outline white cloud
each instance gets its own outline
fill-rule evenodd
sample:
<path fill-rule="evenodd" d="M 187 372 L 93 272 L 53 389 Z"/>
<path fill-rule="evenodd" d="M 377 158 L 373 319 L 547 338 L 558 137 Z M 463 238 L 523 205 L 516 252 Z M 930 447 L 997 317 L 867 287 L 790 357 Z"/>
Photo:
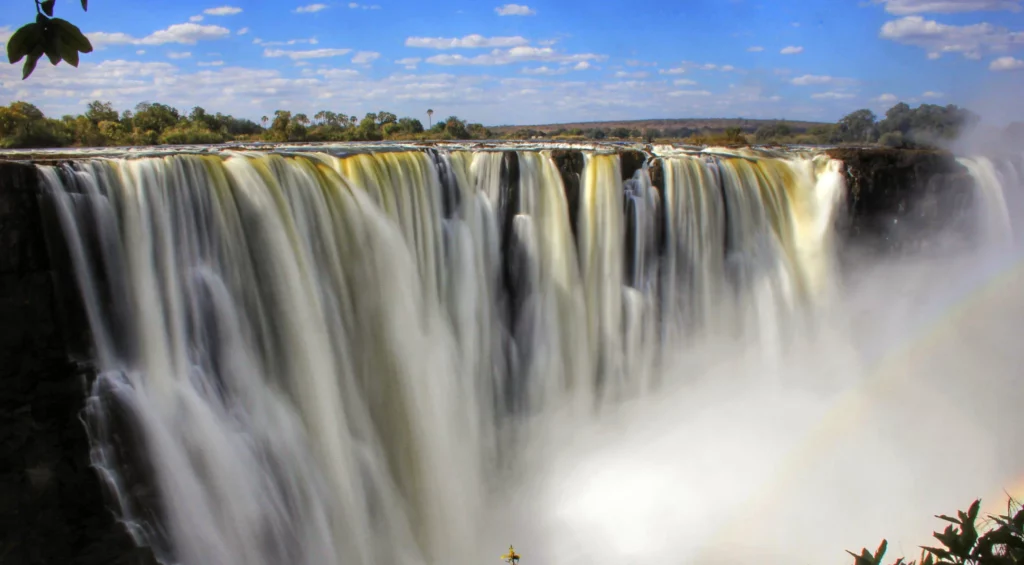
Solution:
<path fill-rule="evenodd" d="M 799 77 L 793 78 L 790 82 L 795 85 L 801 86 L 820 85 L 832 83 L 835 79 L 833 77 L 825 75 L 804 75 Z"/>
<path fill-rule="evenodd" d="M 632 67 L 653 67 L 658 66 L 658 62 L 650 62 L 632 59 L 626 61 L 626 65 Z"/>
<path fill-rule="evenodd" d="M 219 60 L 215 61 L 203 62 L 198 62 L 197 65 L 201 67 L 219 67 L 224 65 L 224 61 Z"/>
<path fill-rule="evenodd" d="M 283 41 L 265 41 L 260 38 L 256 38 L 253 40 L 253 44 L 261 45 L 265 47 L 276 46 L 281 46 L 303 44 L 317 45 L 319 42 L 316 37 L 305 39 L 294 39 Z"/>
<path fill-rule="evenodd" d="M 204 10 L 204 14 L 216 16 L 223 16 L 234 15 L 242 12 L 243 11 L 240 7 L 224 6 L 213 8 Z"/>
<path fill-rule="evenodd" d="M 941 58 L 941 53 L 935 52 L 932 52 L 928 53 L 927 58 L 930 60 L 936 60 L 940 58 Z"/>
<path fill-rule="evenodd" d="M 1020 12 L 1022 0 L 874 0 L 875 4 L 884 3 L 886 12 L 897 15 L 905 15 L 923 13 L 955 13 L 981 11 L 1007 11 Z"/>
<path fill-rule="evenodd" d="M 366 65 L 370 64 L 381 56 L 381 54 L 377 52 L 367 51 L 358 51 L 353 57 L 351 61 L 353 64 Z"/>
<path fill-rule="evenodd" d="M 686 73 L 686 69 L 682 67 L 676 67 L 674 68 L 664 69 L 660 69 L 658 72 L 663 75 L 674 75 Z"/>
<path fill-rule="evenodd" d="M 519 36 L 505 36 L 487 37 L 477 34 L 471 34 L 460 38 L 428 37 L 410 37 L 406 39 L 405 46 L 410 47 L 437 49 L 442 50 L 460 48 L 492 48 L 521 46 L 528 44 L 528 40 Z"/>
<path fill-rule="evenodd" d="M 545 66 L 534 68 L 525 68 L 521 70 L 521 74 L 532 75 L 539 75 L 552 76 L 565 74 L 569 72 L 569 68 L 566 67 L 552 68 Z"/>
<path fill-rule="evenodd" d="M 805 49 L 801 46 L 787 46 L 780 51 L 781 54 L 785 55 L 796 54 L 801 54 Z"/>
<path fill-rule="evenodd" d="M 191 22 L 196 23 L 203 21 L 204 17 L 203 15 L 194 15 L 189 18 L 190 23 Z"/>
<path fill-rule="evenodd" d="M 329 7 L 325 4 L 319 3 L 312 4 L 298 7 L 292 12 L 297 13 L 315 13 L 326 9 Z"/>
<path fill-rule="evenodd" d="M 578 54 L 561 54 L 548 47 L 517 46 L 507 50 L 496 49 L 487 54 L 478 55 L 473 57 L 467 57 L 457 54 L 452 55 L 446 54 L 436 55 L 426 59 L 426 63 L 448 66 L 462 65 L 489 66 L 503 65 L 517 62 L 534 61 L 557 62 L 565 64 L 577 63 L 583 61 L 597 61 L 606 59 L 606 56 L 588 53 Z"/>
<path fill-rule="evenodd" d="M 678 90 L 674 91 L 668 92 L 667 96 L 674 97 L 679 97 L 698 96 L 702 97 L 706 96 L 710 96 L 712 93 L 706 90 Z"/>
<path fill-rule="evenodd" d="M 351 69 L 320 69 L 315 73 L 329 79 L 350 78 L 356 77 L 360 74 L 358 71 Z"/>
<path fill-rule="evenodd" d="M 142 55 L 146 53 L 146 50 L 142 49 L 138 50 L 136 52 L 137 55 Z"/>
<path fill-rule="evenodd" d="M 236 31 L 237 36 L 238 35 L 244 35 L 248 33 L 249 32 L 249 28 L 248 27 L 244 27 Z"/>
<path fill-rule="evenodd" d="M 885 93 L 873 99 L 875 101 L 881 103 L 889 104 L 894 103 L 898 101 L 898 97 L 896 95 L 889 93 Z"/>
<path fill-rule="evenodd" d="M 350 2 L 347 6 L 351 9 L 376 10 L 380 9 L 380 5 L 365 5 L 354 2 Z"/>
<path fill-rule="evenodd" d="M 173 24 L 166 29 L 157 31 L 143 38 L 136 38 L 124 33 L 118 32 L 111 33 L 103 32 L 92 32 L 87 35 L 94 47 L 100 49 L 108 45 L 160 45 L 173 43 L 193 45 L 198 41 L 215 40 L 230 35 L 230 31 L 223 27 L 212 25 L 201 25 L 193 23 Z"/>
<path fill-rule="evenodd" d="M 403 65 L 406 69 L 412 70 L 416 69 L 418 65 L 422 60 L 421 58 L 405 58 L 394 61 L 395 64 Z"/>
<path fill-rule="evenodd" d="M 1012 47 L 1024 47 L 1024 32 L 1010 32 L 1004 28 L 1000 28 L 987 23 L 981 23 L 962 26 L 944 24 L 917 16 L 908 16 L 897 20 L 886 22 L 880 30 L 880 37 L 900 43 L 925 48 L 929 53 L 929 58 L 936 58 L 943 53 L 960 53 L 965 57 L 971 59 L 979 59 L 984 52 L 1004 52 Z"/>
<path fill-rule="evenodd" d="M 190 58 L 193 54 L 190 52 L 170 52 L 166 55 L 171 59 L 179 59 Z"/>
<path fill-rule="evenodd" d="M 499 7 L 495 8 L 495 12 L 500 16 L 527 16 L 534 15 L 537 13 L 526 5 L 510 4 L 506 4 Z"/>
<path fill-rule="evenodd" d="M 582 71 L 590 69 L 593 66 L 589 62 L 585 61 L 579 61 L 573 68 L 573 70 L 578 71 Z"/>
<path fill-rule="evenodd" d="M 673 86 L 690 86 L 698 84 L 697 81 L 692 80 L 688 79 L 677 79 L 673 81 Z"/>
<path fill-rule="evenodd" d="M 1024 69 L 1024 60 L 1017 59 L 1011 56 L 1006 56 L 993 60 L 989 67 L 990 70 L 995 71 L 1007 71 Z"/>
<path fill-rule="evenodd" d="M 634 79 L 645 78 L 649 76 L 649 73 L 644 71 L 629 72 L 625 71 L 619 71 L 614 74 L 614 78 L 632 78 Z"/>
<path fill-rule="evenodd" d="M 582 81 L 572 72 L 559 76 L 515 76 L 502 79 L 477 73 L 414 72 L 403 70 L 389 76 L 367 76 L 350 69 L 317 69 L 324 59 L 300 59 L 294 63 L 312 62 L 307 66 L 288 65 L 288 69 L 246 68 L 229 61 L 222 67 L 175 66 L 172 62 L 154 63 L 107 61 L 97 64 L 85 59 L 79 68 L 40 66 L 31 80 L 22 82 L 19 67 L 0 65 L 0 86 L 13 99 L 30 99 L 50 116 L 83 112 L 85 99 L 111 100 L 118 109 L 131 108 L 140 100 L 157 100 L 179 108 L 201 107 L 255 120 L 279 107 L 312 115 L 329 101 L 330 106 L 358 115 L 385 107 L 399 115 L 421 115 L 427 106 L 458 108 L 458 115 L 484 123 L 528 123 L 646 118 L 661 112 L 698 117 L 739 116 L 754 118 L 776 118 L 783 115 L 791 119 L 835 120 L 833 108 L 807 99 L 780 103 L 777 94 L 755 87 L 739 86 L 722 90 L 673 84 L 669 81 L 625 81 L 606 84 L 595 74 Z M 535 64 L 555 68 L 573 68 L 575 64 L 547 61 Z M 605 66 L 590 59 L 595 66 Z"/>
<path fill-rule="evenodd" d="M 764 51 L 764 47 L 760 46 L 752 46 L 747 49 L 748 52 L 762 52 Z"/>
<path fill-rule="evenodd" d="M 828 91 L 830 92 L 816 93 L 812 94 L 810 98 L 817 99 L 831 99 L 835 100 L 844 99 L 849 99 L 854 98 L 855 95 L 851 93 L 835 91 Z"/>
<path fill-rule="evenodd" d="M 269 49 L 265 49 L 263 55 L 270 58 L 283 57 L 287 57 L 295 60 L 317 58 L 326 58 L 346 55 L 352 51 L 351 49 L 328 49 L 319 49 L 299 51 L 291 50 Z"/>
<path fill-rule="evenodd" d="M 922 94 L 923 97 L 928 98 L 940 98 L 944 96 L 944 94 L 940 92 L 931 91 L 927 91 Z"/>
<path fill-rule="evenodd" d="M 723 65 L 719 70 L 723 72 L 730 72 L 736 70 L 732 65 Z"/>

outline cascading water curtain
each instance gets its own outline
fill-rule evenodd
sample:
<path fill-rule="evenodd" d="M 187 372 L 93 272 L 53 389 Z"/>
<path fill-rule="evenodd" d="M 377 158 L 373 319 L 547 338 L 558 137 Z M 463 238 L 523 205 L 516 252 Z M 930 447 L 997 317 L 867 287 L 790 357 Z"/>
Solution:
<path fill-rule="evenodd" d="M 615 154 L 585 154 L 577 199 L 570 200 L 554 155 L 548 151 L 426 151 L 371 152 L 340 157 L 317 153 L 284 156 L 249 153 L 83 161 L 39 168 L 57 213 L 91 331 L 98 371 L 87 411 L 94 464 L 119 498 L 121 514 L 138 542 L 150 545 L 165 563 L 216 565 L 417 564 L 467 562 L 500 466 L 514 464 L 516 444 L 508 432 L 525 419 L 567 408 L 584 412 L 654 388 L 664 379 L 686 376 L 657 374 L 660 354 L 688 347 L 702 332 L 775 338 L 779 321 L 827 287 L 831 218 L 843 186 L 836 163 L 825 158 L 666 155 L 628 172 Z M 664 172 L 664 186 L 654 186 L 648 169 L 653 162 Z"/>

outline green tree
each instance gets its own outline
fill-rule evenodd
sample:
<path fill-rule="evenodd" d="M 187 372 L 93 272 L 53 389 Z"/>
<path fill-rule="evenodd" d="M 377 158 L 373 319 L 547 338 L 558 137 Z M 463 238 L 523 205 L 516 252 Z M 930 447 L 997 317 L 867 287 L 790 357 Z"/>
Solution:
<path fill-rule="evenodd" d="M 396 123 L 398 119 L 396 115 L 390 112 L 382 111 L 377 112 L 377 122 L 379 126 L 383 126 L 389 124 Z"/>
<path fill-rule="evenodd" d="M 445 124 L 444 129 L 446 137 L 450 139 L 460 140 L 461 139 L 470 139 L 470 136 L 464 121 L 455 116 L 451 116 L 443 123 Z"/>
<path fill-rule="evenodd" d="M 492 137 L 491 133 L 492 132 L 479 123 L 467 124 L 467 131 L 471 139 L 488 139 Z"/>
<path fill-rule="evenodd" d="M 406 117 L 404 117 L 398 120 L 398 125 L 401 132 L 408 134 L 418 134 L 423 133 L 424 129 L 422 123 L 417 119 Z"/>
<path fill-rule="evenodd" d="M 113 107 L 112 102 L 104 102 L 97 100 L 88 103 L 86 111 L 84 115 L 91 121 L 96 124 L 106 121 L 118 121 L 118 113 Z"/>
<path fill-rule="evenodd" d="M 860 109 L 845 116 L 838 122 L 838 126 L 835 132 L 835 141 L 845 142 L 866 143 L 875 142 L 878 138 L 878 129 L 876 126 L 876 116 L 870 109 Z"/>
<path fill-rule="evenodd" d="M 377 125 L 377 115 L 374 113 L 367 113 L 361 121 L 360 121 L 355 133 L 357 139 L 362 140 L 378 140 L 383 139 Z"/>
<path fill-rule="evenodd" d="M 133 123 L 135 128 L 144 132 L 150 132 L 154 134 L 158 137 L 163 131 L 176 125 L 181 118 L 177 109 L 161 103 L 154 103 L 144 102 L 136 105 Z"/>
<path fill-rule="evenodd" d="M 62 122 L 46 119 L 43 113 L 35 106 L 28 102 L 12 102 L 8 107 L 0 107 L 0 148 L 40 148 L 60 146 L 67 143 L 64 126 Z"/>
<path fill-rule="evenodd" d="M 274 111 L 274 117 L 270 127 L 265 136 L 268 140 L 275 141 L 286 141 L 288 138 L 288 127 L 292 119 L 291 111 L 279 110 Z"/>
<path fill-rule="evenodd" d="M 63 19 L 53 17 L 55 0 L 34 0 L 37 12 L 36 20 L 19 28 L 10 38 L 7 43 L 7 53 L 10 64 L 16 64 L 24 58 L 25 62 L 23 66 L 23 80 L 32 74 L 39 59 L 45 54 L 53 66 L 63 61 L 77 68 L 79 61 L 79 53 L 90 53 L 93 49 L 91 43 L 78 27 Z M 82 9 L 87 11 L 87 0 L 81 0 Z"/>

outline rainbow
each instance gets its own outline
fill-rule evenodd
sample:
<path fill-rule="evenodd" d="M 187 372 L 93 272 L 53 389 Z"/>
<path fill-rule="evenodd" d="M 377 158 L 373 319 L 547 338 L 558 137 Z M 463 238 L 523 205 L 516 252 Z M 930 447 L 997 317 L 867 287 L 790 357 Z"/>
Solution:
<path fill-rule="evenodd" d="M 773 474 L 759 487 L 754 496 L 737 514 L 718 529 L 718 537 L 705 546 L 709 550 L 716 547 L 731 533 L 744 531 L 737 528 L 752 527 L 745 522 L 747 516 L 763 515 L 759 510 L 771 508 L 798 479 L 800 470 L 808 466 L 840 438 L 854 431 L 868 413 L 871 396 L 893 390 L 903 382 L 911 367 L 923 360 L 932 352 L 940 351 L 943 345 L 957 339 L 959 331 L 991 316 L 1005 304 L 1004 298 L 1021 292 L 1024 287 L 1024 257 L 1017 257 L 1011 262 L 986 265 L 975 282 L 959 294 L 959 298 L 951 305 L 935 312 L 920 326 L 921 330 L 911 339 L 901 343 L 876 359 L 863 382 L 842 393 L 818 424 L 782 461 Z M 1019 500 L 1024 497 L 1024 474 L 982 496 L 982 515 L 1006 513 L 1007 495 Z M 971 501 L 964 500 L 963 509 Z"/>

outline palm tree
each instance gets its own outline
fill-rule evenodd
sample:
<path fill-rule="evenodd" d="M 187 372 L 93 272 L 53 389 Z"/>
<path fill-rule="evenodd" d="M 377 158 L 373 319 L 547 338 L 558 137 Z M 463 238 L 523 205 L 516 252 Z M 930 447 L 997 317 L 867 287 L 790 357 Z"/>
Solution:
<path fill-rule="evenodd" d="M 428 128 L 429 130 L 432 126 L 432 116 L 434 112 L 431 108 L 427 110 L 428 120 Z"/>
<path fill-rule="evenodd" d="M 261 122 L 264 128 L 266 128 L 267 122 L 268 124 L 269 118 L 265 115 L 261 117 Z"/>
<path fill-rule="evenodd" d="M 309 124 L 309 120 L 307 116 L 301 113 L 294 116 L 294 121 L 304 126 Z"/>
<path fill-rule="evenodd" d="M 322 110 L 315 114 L 314 118 L 318 124 L 323 124 L 326 120 L 326 111 Z"/>

